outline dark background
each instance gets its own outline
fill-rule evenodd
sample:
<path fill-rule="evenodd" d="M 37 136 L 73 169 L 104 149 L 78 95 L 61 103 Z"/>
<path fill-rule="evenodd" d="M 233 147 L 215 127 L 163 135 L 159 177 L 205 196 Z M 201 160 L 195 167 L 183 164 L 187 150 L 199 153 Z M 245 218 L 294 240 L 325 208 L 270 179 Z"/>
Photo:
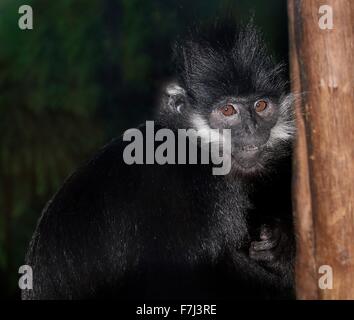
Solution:
<path fill-rule="evenodd" d="M 0 295 L 9 298 L 19 298 L 18 269 L 24 262 L 24 255 L 42 208 L 67 176 L 85 159 L 92 155 L 97 148 L 125 130 L 138 124 L 146 119 L 150 119 L 162 83 L 172 75 L 171 50 L 174 41 L 196 23 L 212 21 L 215 17 L 228 15 L 239 21 L 247 21 L 251 15 L 263 31 L 275 60 L 288 62 L 286 0 L 79 0 L 26 0 L 0 0 Z M 22 31 L 18 27 L 18 7 L 24 4 L 32 5 L 34 17 L 34 29 Z"/>

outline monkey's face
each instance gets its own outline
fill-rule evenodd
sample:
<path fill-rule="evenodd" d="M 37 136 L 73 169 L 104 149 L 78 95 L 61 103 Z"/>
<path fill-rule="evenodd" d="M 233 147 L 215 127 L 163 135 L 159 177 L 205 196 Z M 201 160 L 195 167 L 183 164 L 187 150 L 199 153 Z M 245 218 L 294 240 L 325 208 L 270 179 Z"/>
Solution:
<path fill-rule="evenodd" d="M 193 116 L 193 127 L 198 130 L 213 129 L 229 129 L 231 133 L 231 145 L 232 167 L 233 171 L 241 172 L 245 174 L 254 174 L 260 171 L 264 172 L 273 162 L 288 153 L 290 144 L 294 134 L 295 128 L 292 107 L 293 100 L 291 95 L 279 97 L 274 97 L 258 95 L 250 95 L 242 97 L 226 97 L 215 102 L 207 112 Z"/>
<path fill-rule="evenodd" d="M 220 129 L 231 129 L 231 135 L 232 154 L 234 165 L 246 171 L 255 169 L 258 167 L 263 167 L 267 148 L 267 144 L 270 139 L 272 129 L 276 124 L 279 113 L 278 100 L 266 97 L 253 97 L 241 98 L 231 97 L 223 99 L 215 105 L 209 116 L 210 127 Z"/>

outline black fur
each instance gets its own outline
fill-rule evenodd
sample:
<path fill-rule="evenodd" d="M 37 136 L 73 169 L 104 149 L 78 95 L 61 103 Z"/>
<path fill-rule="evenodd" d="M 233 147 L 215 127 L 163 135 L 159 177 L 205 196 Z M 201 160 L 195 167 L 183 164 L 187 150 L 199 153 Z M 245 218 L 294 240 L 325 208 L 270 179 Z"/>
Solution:
<path fill-rule="evenodd" d="M 34 289 L 22 292 L 25 299 L 159 298 L 293 298 L 292 268 L 294 251 L 291 215 L 290 184 L 290 140 L 279 134 L 262 152 L 262 170 L 242 172 L 239 167 L 227 176 L 212 176 L 210 165 L 126 165 L 121 157 L 125 144 L 118 138 L 106 146 L 90 161 L 70 177 L 44 210 L 30 245 L 26 263 L 33 267 Z M 191 116 L 195 113 L 206 117 L 215 105 L 225 97 L 241 97 L 253 100 L 259 96 L 267 96 L 277 108 L 272 126 L 286 123 L 289 129 L 292 119 L 289 106 L 285 107 L 286 85 L 277 67 L 268 56 L 259 34 L 253 26 L 249 25 L 240 31 L 218 26 L 211 31 L 198 33 L 176 47 L 178 78 L 175 82 L 184 90 L 166 94 L 156 119 L 159 126 L 174 129 L 192 127 Z M 270 230 L 266 237 L 258 239 L 264 225 L 268 225 Z M 268 249 L 258 251 L 259 245 Z"/>
<path fill-rule="evenodd" d="M 178 66 L 180 84 L 187 92 L 192 102 L 200 107 L 208 108 L 217 99 L 224 96 L 247 96 L 255 93 L 268 96 L 277 96 L 286 89 L 287 82 L 283 79 L 282 65 L 276 65 L 269 54 L 258 30 L 251 24 L 237 30 L 237 26 L 230 24 L 219 24 L 209 28 L 202 28 L 197 32 L 192 33 L 188 39 L 175 46 L 175 59 Z"/>

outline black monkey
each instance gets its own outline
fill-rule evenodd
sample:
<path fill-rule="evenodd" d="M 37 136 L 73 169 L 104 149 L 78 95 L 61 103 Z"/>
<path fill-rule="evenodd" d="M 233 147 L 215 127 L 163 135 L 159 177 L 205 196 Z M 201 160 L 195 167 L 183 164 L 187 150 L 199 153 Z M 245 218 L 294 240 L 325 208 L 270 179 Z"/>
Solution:
<path fill-rule="evenodd" d="M 231 129 L 232 155 L 231 173 L 224 176 L 212 174 L 211 165 L 203 164 L 190 165 L 126 164 L 122 156 L 126 143 L 119 138 L 108 144 L 91 160 L 75 172 L 66 182 L 45 208 L 32 239 L 26 261 L 33 269 L 33 290 L 24 290 L 23 299 L 165 298 L 293 298 L 293 269 L 294 244 L 291 215 L 290 184 L 290 168 L 291 144 L 294 134 L 294 125 L 291 95 L 287 94 L 287 86 L 280 67 L 273 63 L 256 28 L 250 24 L 242 28 L 220 25 L 195 33 L 175 47 L 177 74 L 174 83 L 167 86 L 156 119 L 155 127 L 172 129 L 191 128 L 207 131 L 213 128 Z"/>

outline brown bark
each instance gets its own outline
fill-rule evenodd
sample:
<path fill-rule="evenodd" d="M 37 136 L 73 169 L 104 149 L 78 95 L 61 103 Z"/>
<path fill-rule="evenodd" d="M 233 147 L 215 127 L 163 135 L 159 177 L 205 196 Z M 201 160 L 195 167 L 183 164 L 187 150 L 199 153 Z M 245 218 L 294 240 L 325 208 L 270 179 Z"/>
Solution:
<path fill-rule="evenodd" d="M 296 109 L 298 132 L 294 163 L 294 214 L 297 233 L 297 251 L 296 274 L 297 298 L 302 299 L 354 299 L 354 87 L 354 1 L 349 0 L 307 0 L 288 0 L 292 89 L 294 93 L 303 93 L 296 103 Z M 333 7 L 334 23 L 334 30 L 322 30 L 318 24 L 320 16 L 319 9 L 324 4 Z M 318 285 L 318 280 L 322 276 L 318 271 L 321 265 L 330 265 L 333 270 L 333 289 L 321 290 Z"/>

